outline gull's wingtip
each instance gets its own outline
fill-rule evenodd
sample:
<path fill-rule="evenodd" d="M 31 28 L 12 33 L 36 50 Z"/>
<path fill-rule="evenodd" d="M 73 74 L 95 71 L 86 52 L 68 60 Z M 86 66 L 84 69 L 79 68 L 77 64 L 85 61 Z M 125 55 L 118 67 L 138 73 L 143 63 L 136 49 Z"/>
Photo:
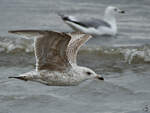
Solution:
<path fill-rule="evenodd" d="M 7 32 L 9 33 L 14 33 L 16 32 L 11 30 L 9 31 Z"/>
<path fill-rule="evenodd" d="M 69 16 L 67 16 L 63 14 L 58 14 L 61 18 L 62 20 L 66 21 L 70 21 L 70 20 Z"/>
<path fill-rule="evenodd" d="M 57 13 L 57 15 L 61 17 L 62 20 L 66 21 L 70 21 L 71 22 L 76 21 L 76 18 L 70 15 L 66 15 L 61 13 Z"/>
<path fill-rule="evenodd" d="M 10 33 L 16 34 L 23 31 L 24 30 L 11 30 L 7 32 Z"/>

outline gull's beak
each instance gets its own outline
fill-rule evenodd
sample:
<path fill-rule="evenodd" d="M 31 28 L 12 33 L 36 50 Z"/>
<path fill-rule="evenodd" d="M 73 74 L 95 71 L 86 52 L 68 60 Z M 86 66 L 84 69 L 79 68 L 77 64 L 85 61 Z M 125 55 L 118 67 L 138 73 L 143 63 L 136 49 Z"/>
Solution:
<path fill-rule="evenodd" d="M 98 75 L 95 77 L 100 80 L 103 80 L 104 82 L 104 78 L 102 76 Z"/>
<path fill-rule="evenodd" d="M 124 14 L 126 12 L 124 10 L 120 10 L 117 12 Z"/>

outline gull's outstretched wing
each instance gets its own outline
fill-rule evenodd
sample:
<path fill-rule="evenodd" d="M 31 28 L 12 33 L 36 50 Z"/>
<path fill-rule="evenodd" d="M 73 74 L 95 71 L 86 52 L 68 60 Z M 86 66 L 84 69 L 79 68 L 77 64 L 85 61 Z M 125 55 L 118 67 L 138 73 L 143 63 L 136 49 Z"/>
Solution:
<path fill-rule="evenodd" d="M 110 29 L 111 25 L 105 21 L 101 19 L 98 19 L 92 18 L 89 20 L 82 20 L 76 19 L 71 16 L 59 15 L 62 19 L 63 21 L 67 21 L 81 26 L 87 28 L 95 28 L 96 29 L 100 27 L 109 27 Z"/>
<path fill-rule="evenodd" d="M 81 21 L 78 23 L 82 23 L 85 27 L 89 28 L 90 27 L 96 28 L 96 29 L 100 27 L 106 27 L 110 28 L 112 26 L 110 24 L 105 21 L 101 19 L 99 19 L 91 18 L 90 20 L 86 21 Z"/>
<path fill-rule="evenodd" d="M 75 64 L 76 66 L 76 59 L 79 48 L 92 37 L 91 35 L 82 33 L 80 32 L 72 32 L 74 33 L 69 33 L 67 34 L 71 36 L 71 39 L 68 46 L 67 53 L 70 64 L 74 64 L 73 65 Z"/>
<path fill-rule="evenodd" d="M 71 41 L 71 36 L 68 35 L 64 33 L 60 33 L 51 31 L 33 30 L 18 30 L 14 31 L 8 31 L 11 33 L 17 34 L 24 35 L 28 37 L 36 37 L 34 43 L 35 54 L 36 60 L 36 69 L 39 70 L 43 70 L 45 69 L 53 71 L 63 71 L 70 67 L 71 65 L 69 61 L 68 57 L 66 53 L 68 46 L 70 39 Z"/>

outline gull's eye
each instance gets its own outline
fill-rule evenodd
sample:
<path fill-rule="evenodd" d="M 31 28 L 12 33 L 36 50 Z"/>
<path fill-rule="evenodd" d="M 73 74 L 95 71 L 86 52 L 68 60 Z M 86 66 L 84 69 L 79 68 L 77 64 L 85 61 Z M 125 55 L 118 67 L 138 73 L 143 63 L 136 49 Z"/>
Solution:
<path fill-rule="evenodd" d="M 117 11 L 117 8 L 115 8 L 114 11 Z"/>
<path fill-rule="evenodd" d="M 87 75 L 91 75 L 93 73 L 89 72 L 86 72 Z"/>

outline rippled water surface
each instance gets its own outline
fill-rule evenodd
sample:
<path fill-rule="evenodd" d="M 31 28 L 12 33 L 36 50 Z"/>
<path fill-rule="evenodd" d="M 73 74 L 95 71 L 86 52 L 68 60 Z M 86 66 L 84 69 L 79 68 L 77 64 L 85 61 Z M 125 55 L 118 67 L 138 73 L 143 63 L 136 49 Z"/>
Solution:
<path fill-rule="evenodd" d="M 149 71 L 150 63 L 150 22 L 150 0 L 91 0 L 93 1 L 87 0 L 46 0 L 1 0 L 0 3 L 0 113 L 146 113 L 150 112 L 150 69 Z M 105 80 L 104 82 L 96 80 L 90 80 L 77 86 L 66 87 L 46 86 L 38 83 L 15 80 L 8 79 L 8 76 L 15 76 L 35 68 L 35 61 L 33 53 L 33 41 L 24 39 L 20 37 L 8 34 L 7 30 L 26 29 L 44 29 L 68 32 L 72 31 L 60 18 L 57 14 L 59 12 L 70 15 L 70 14 L 83 19 L 93 17 L 102 18 L 104 10 L 108 5 L 114 5 L 126 11 L 126 14 L 122 15 L 118 14 L 117 17 L 119 31 L 116 37 L 104 37 L 97 36 L 90 40 L 88 42 L 80 51 L 78 57 L 78 64 L 89 67 L 96 71 L 98 73 L 104 76 Z"/>

